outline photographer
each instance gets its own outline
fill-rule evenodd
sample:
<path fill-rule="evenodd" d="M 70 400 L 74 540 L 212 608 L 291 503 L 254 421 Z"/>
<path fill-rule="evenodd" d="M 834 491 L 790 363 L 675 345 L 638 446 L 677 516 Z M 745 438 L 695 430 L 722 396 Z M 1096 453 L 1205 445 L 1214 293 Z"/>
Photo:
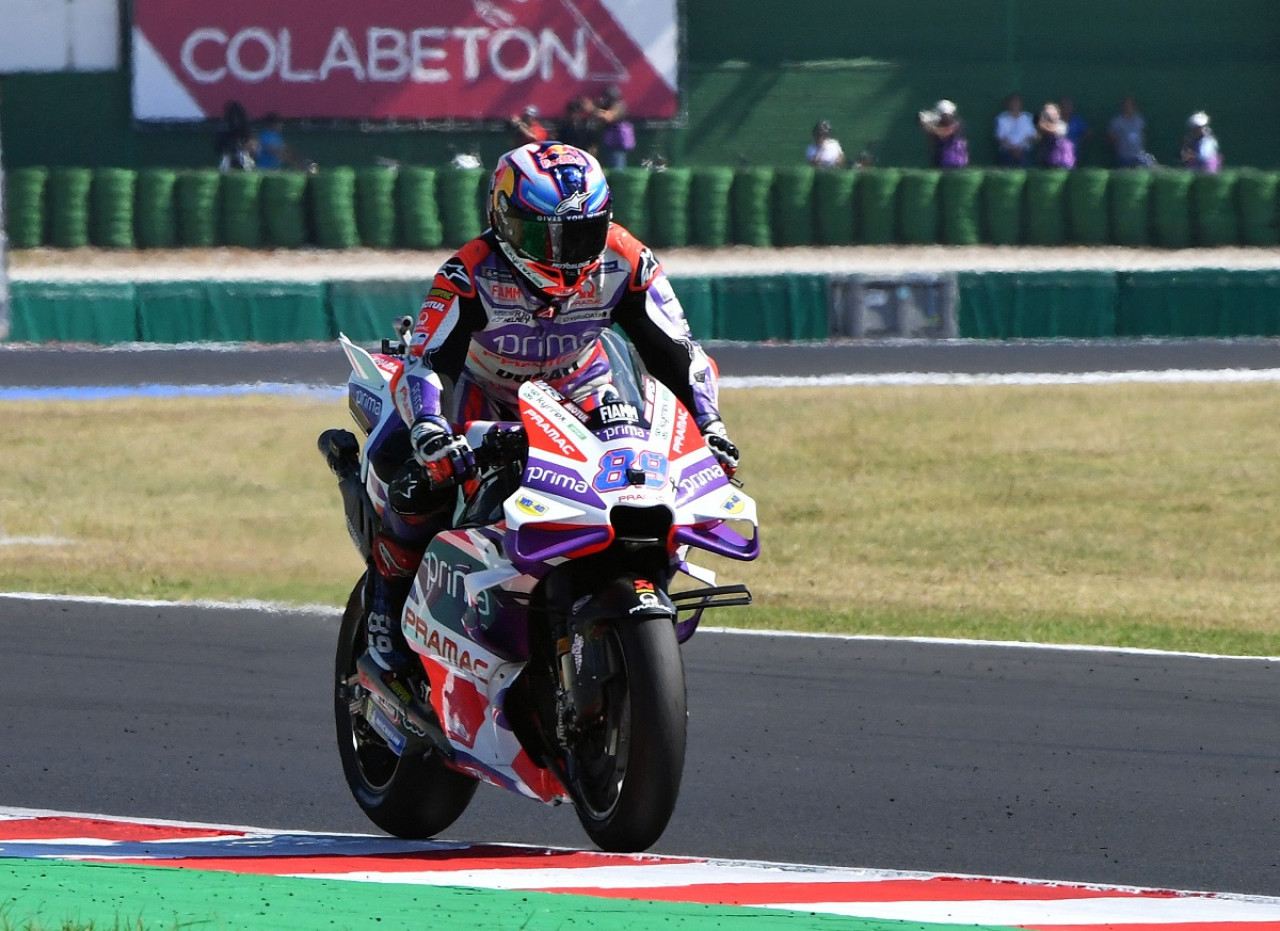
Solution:
<path fill-rule="evenodd" d="M 930 149 L 930 159 L 932 167 L 942 169 L 966 167 L 968 163 L 968 147 L 962 124 L 957 115 L 956 105 L 950 100 L 943 99 L 938 102 L 933 110 L 919 111 L 918 121 L 928 138 Z"/>
<path fill-rule="evenodd" d="M 518 146 L 530 143 L 540 143 L 546 141 L 549 137 L 549 131 L 540 121 L 538 107 L 531 105 L 527 105 L 520 114 L 511 118 L 508 123 L 508 127 L 512 131 L 513 145 Z"/>

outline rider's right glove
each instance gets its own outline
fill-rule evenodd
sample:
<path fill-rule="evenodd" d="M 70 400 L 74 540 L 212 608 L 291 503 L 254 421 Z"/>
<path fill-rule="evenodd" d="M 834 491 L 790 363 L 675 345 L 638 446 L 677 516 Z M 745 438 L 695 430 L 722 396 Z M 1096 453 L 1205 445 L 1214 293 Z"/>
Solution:
<path fill-rule="evenodd" d="M 730 441 L 724 424 L 719 420 L 712 420 L 702 427 L 702 431 L 705 441 L 727 476 L 732 477 L 737 470 L 740 460 L 740 453 L 735 444 Z"/>
<path fill-rule="evenodd" d="M 452 432 L 443 418 L 426 418 L 414 424 L 409 434 L 414 458 L 427 474 L 434 488 L 442 488 L 457 484 L 472 476 L 477 471 L 474 452 L 463 435 Z"/>

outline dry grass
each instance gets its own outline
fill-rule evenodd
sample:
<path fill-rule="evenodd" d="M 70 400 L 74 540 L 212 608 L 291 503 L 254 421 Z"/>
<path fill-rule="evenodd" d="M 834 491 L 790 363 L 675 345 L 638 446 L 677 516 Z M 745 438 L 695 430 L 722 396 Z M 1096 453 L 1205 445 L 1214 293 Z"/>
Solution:
<path fill-rule="evenodd" d="M 726 393 L 726 416 L 747 456 L 742 478 L 761 504 L 765 555 L 756 565 L 716 564 L 727 580 L 746 580 L 758 596 L 755 609 L 722 613 L 716 621 L 799 629 L 1103 643 L 1280 655 L 1280 506 L 1272 491 L 1280 485 L 1280 398 L 1270 386 L 1120 385 L 1024 388 L 862 388 Z M 263 598 L 338 605 L 361 565 L 345 534 L 335 485 L 313 447 L 319 430 L 348 423 L 342 403 L 268 397 L 207 400 L 0 404 L 0 430 L 9 442 L 0 470 L 0 536 L 53 536 L 73 539 L 72 546 L 0 546 L 0 588 L 153 597 Z"/>

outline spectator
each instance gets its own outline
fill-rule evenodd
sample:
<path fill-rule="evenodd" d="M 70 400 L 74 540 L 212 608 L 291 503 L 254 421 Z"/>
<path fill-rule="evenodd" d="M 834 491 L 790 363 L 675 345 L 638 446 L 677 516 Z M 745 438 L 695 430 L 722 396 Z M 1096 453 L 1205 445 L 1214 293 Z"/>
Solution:
<path fill-rule="evenodd" d="M 846 164 L 846 158 L 842 146 L 831 134 L 831 127 L 829 121 L 821 120 L 814 127 L 812 133 L 813 141 L 806 149 L 806 159 L 809 165 L 820 168 L 843 168 Z"/>
<path fill-rule="evenodd" d="M 601 135 L 600 139 L 603 165 L 606 169 L 617 169 L 626 167 L 629 152 L 636 148 L 635 126 L 626 118 L 627 110 L 620 88 L 616 86 L 610 86 L 596 103 L 595 116 L 601 127 Z"/>
<path fill-rule="evenodd" d="M 957 115 L 956 105 L 951 100 L 943 99 L 938 102 L 933 110 L 922 111 L 918 114 L 921 127 L 929 138 L 931 165 L 936 168 L 945 169 L 965 167 L 968 163 L 968 147 L 962 124 Z"/>
<path fill-rule="evenodd" d="M 573 98 L 567 103 L 564 121 L 560 125 L 558 140 L 596 155 L 599 147 L 599 123 L 595 116 L 595 105 L 591 98 L 584 95 L 580 95 Z"/>
<path fill-rule="evenodd" d="M 1083 155 L 1084 145 L 1093 135 L 1093 131 L 1086 120 L 1075 111 L 1073 98 L 1064 96 L 1059 100 L 1058 105 L 1061 117 L 1067 123 L 1067 136 L 1071 141 L 1076 158 L 1078 163 Z"/>
<path fill-rule="evenodd" d="M 539 119 L 539 109 L 533 105 L 526 105 L 519 115 L 513 116 L 509 122 L 513 138 L 513 146 L 519 146 L 530 143 L 546 142 L 550 135 L 548 129 Z"/>
<path fill-rule="evenodd" d="M 1021 96 L 1015 93 L 1008 96 L 1005 101 L 1005 110 L 998 115 L 996 123 L 997 160 L 1000 165 L 1007 167 L 1025 167 L 1029 164 L 1032 147 L 1037 137 L 1036 127 L 1030 115 L 1023 110 L 1023 102 Z"/>
<path fill-rule="evenodd" d="M 238 101 L 230 101 L 224 106 L 223 123 L 215 138 L 215 149 L 219 159 L 219 171 L 252 170 L 255 165 L 254 153 L 255 141 L 252 136 L 249 119 L 246 110 Z"/>
<path fill-rule="evenodd" d="M 1188 120 L 1187 129 L 1181 148 L 1181 159 L 1184 166 L 1194 171 L 1212 174 L 1218 172 L 1221 168 L 1222 160 L 1217 140 L 1210 127 L 1208 114 L 1202 110 L 1193 114 Z"/>
<path fill-rule="evenodd" d="M 283 135 L 283 120 L 277 113 L 269 113 L 263 120 L 263 124 L 258 136 L 256 149 L 257 153 L 256 164 L 259 169 L 278 169 L 284 167 L 300 167 L 301 163 L 292 148 L 286 142 Z"/>
<path fill-rule="evenodd" d="M 1046 102 L 1037 120 L 1037 127 L 1039 134 L 1039 151 L 1041 161 L 1045 167 L 1070 169 L 1075 167 L 1076 156 L 1074 146 L 1068 134 L 1068 124 L 1062 117 L 1057 105 Z"/>
<path fill-rule="evenodd" d="M 1113 150 L 1116 167 L 1124 168 L 1153 167 L 1157 162 L 1146 150 L 1145 121 L 1137 109 L 1135 99 L 1131 96 L 1125 96 L 1121 103 L 1120 113 L 1113 117 L 1108 126 L 1108 137 Z"/>

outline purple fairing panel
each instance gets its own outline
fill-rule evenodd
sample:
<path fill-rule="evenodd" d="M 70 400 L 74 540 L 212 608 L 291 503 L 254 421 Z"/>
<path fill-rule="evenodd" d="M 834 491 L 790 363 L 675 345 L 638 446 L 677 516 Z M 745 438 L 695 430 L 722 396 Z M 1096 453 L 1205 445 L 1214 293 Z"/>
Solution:
<path fill-rule="evenodd" d="M 542 564 L 552 559 L 562 558 L 584 549 L 600 548 L 609 544 L 613 536 L 612 526 L 595 526 L 575 527 L 562 530 L 549 530 L 527 525 L 509 533 L 506 538 L 506 554 L 516 568 L 523 572 L 533 575 L 544 574 L 548 567 Z"/>
<path fill-rule="evenodd" d="M 526 466 L 523 477 L 523 483 L 526 488 L 578 502 L 590 508 L 604 511 L 606 506 L 603 500 L 579 474 L 546 460 L 536 459 L 531 456 Z"/>
<path fill-rule="evenodd" d="M 493 607 L 492 616 L 482 625 L 478 624 L 475 612 L 469 611 L 463 616 L 463 624 L 466 634 L 479 645 L 510 662 L 528 661 L 529 654 L 528 608 L 513 595 L 499 590 L 490 590 L 496 603 Z"/>
<path fill-rule="evenodd" d="M 710 526 L 686 525 L 678 528 L 674 536 L 675 545 L 690 545 L 729 558 L 745 561 L 755 560 L 760 554 L 760 538 L 758 533 L 749 540 L 726 525 L 722 521 Z"/>
<path fill-rule="evenodd" d="M 708 450 L 705 456 L 684 469 L 678 481 L 677 507 L 682 506 L 694 499 L 717 488 L 729 485 L 729 480 L 721 466 Z"/>

